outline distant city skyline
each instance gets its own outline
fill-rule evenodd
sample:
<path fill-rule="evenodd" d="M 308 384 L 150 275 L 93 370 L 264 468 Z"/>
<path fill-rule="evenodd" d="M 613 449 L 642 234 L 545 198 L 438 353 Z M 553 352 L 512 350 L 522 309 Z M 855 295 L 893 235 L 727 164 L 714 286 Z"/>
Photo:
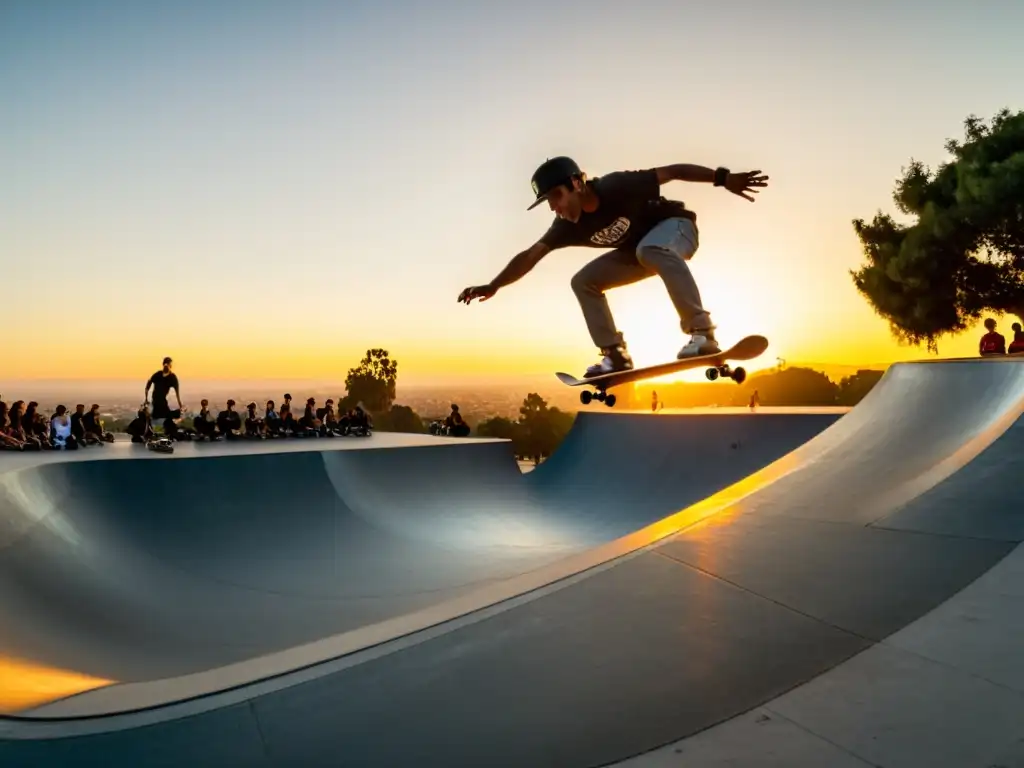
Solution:
<path fill-rule="evenodd" d="M 572 154 L 589 174 L 683 162 L 767 172 L 772 181 L 754 204 L 707 185 L 672 183 L 663 192 L 697 210 L 701 246 L 691 265 L 725 344 L 751 332 L 767 335 L 772 346 L 750 369 L 773 366 L 776 358 L 876 365 L 928 357 L 923 348 L 900 347 L 855 290 L 848 273 L 863 261 L 850 220 L 893 211 L 892 184 L 912 158 L 935 167 L 970 113 L 988 119 L 1004 106 L 1020 110 L 1024 5 L 982 1 L 969 8 L 914 1 L 843 6 L 796 0 L 782 4 L 741 0 L 696 6 L 642 0 L 613 11 L 584 2 L 426 5 L 396 0 L 366 6 L 313 2 L 274 6 L 235 2 L 157 7 L 124 2 L 66 4 L 4 3 L 0 16 L 0 118 L 7 130 L 0 151 L 0 250 L 4 255 L 3 326 L 12 330 L 0 379 L 112 377 L 144 381 L 167 353 L 188 382 L 212 378 L 341 381 L 369 346 L 389 348 L 405 383 L 472 381 L 580 370 L 596 357 L 568 280 L 599 250 L 571 249 L 550 254 L 533 273 L 484 304 L 458 305 L 460 289 L 492 279 L 513 254 L 535 241 L 552 220 L 546 206 L 528 212 L 530 174 L 545 157 Z M 657 278 L 609 294 L 637 365 L 668 360 L 684 341 L 670 302 Z M 939 342 L 943 358 L 976 355 L 979 327 Z"/>

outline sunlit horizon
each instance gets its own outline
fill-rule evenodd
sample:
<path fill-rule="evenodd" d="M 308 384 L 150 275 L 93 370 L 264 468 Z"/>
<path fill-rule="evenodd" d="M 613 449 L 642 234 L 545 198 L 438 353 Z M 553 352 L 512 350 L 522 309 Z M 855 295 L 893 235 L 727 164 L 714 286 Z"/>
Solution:
<path fill-rule="evenodd" d="M 1024 7 L 979 3 L 969 13 L 922 2 L 842 9 L 804 1 L 775 6 L 743 1 L 689 8 L 642 0 L 624 14 L 569 0 L 556 6 L 525 0 L 514 7 L 423 5 L 394 1 L 354 7 L 318 2 L 281 6 L 183 4 L 158 10 L 125 2 L 73 4 L 57 12 L 31 3 L 6 3 L 0 17 L 0 119 L 8 129 L 0 153 L 0 244 L 7 290 L 0 312 L 9 331 L 0 385 L 35 380 L 144 380 L 170 355 L 182 381 L 342 381 L 369 348 L 384 347 L 399 361 L 399 385 L 509 381 L 583 369 L 597 358 L 568 280 L 599 250 L 575 248 L 552 253 L 532 273 L 484 304 L 458 305 L 461 288 L 491 280 L 514 254 L 535 241 L 552 220 L 546 207 L 529 211 L 531 171 L 548 156 L 570 154 L 591 174 L 685 162 L 767 172 L 771 183 L 754 204 L 710 186 L 673 182 L 663 191 L 697 211 L 701 246 L 691 265 L 724 347 L 751 333 L 768 336 L 770 348 L 746 368 L 760 371 L 777 363 L 870 366 L 934 357 L 922 347 L 901 346 L 855 290 L 848 273 L 862 262 L 851 220 L 893 211 L 892 184 L 913 157 L 935 167 L 970 113 L 987 119 L 1004 107 L 1018 110 L 1024 57 L 1015 32 L 1024 26 Z M 608 294 L 637 366 L 669 361 L 685 340 L 663 285 L 655 278 Z M 977 325 L 955 338 L 939 338 L 939 357 L 974 357 L 982 330 Z M 699 381 L 699 370 L 673 378 Z"/>

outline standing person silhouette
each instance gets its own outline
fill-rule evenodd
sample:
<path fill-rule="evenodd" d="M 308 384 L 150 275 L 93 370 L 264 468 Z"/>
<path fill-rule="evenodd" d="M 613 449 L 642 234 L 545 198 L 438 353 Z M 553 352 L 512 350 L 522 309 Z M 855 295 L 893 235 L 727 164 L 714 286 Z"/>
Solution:
<path fill-rule="evenodd" d="M 180 419 L 183 407 L 181 402 L 178 378 L 172 370 L 172 357 L 164 357 L 162 365 L 162 369 L 155 372 L 146 383 L 144 405 L 150 406 L 150 416 L 152 420 Z M 173 388 L 178 407 L 175 411 L 170 409 L 166 397 Z M 150 402 L 150 391 L 151 387 L 153 391 L 152 402 Z"/>

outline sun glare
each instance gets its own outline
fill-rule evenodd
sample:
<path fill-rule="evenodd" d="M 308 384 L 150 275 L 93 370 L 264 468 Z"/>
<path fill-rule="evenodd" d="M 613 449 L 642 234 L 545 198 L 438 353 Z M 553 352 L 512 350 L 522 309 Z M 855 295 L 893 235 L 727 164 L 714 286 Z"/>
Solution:
<path fill-rule="evenodd" d="M 635 365 L 639 367 L 671 361 L 689 336 L 681 330 L 676 312 L 661 282 L 655 279 L 609 292 L 609 301 L 618 326 L 625 336 Z M 767 336 L 771 342 L 775 330 L 773 321 L 766 322 L 760 315 L 759 307 L 743 293 L 750 291 L 719 285 L 701 289 L 706 305 L 715 308 L 713 316 L 719 343 L 724 349 L 748 335 L 758 334 Z M 743 363 L 749 372 L 776 364 L 773 349 L 770 345 L 768 351 L 759 358 Z M 661 377 L 656 381 L 695 381 L 704 379 L 704 368 Z"/>

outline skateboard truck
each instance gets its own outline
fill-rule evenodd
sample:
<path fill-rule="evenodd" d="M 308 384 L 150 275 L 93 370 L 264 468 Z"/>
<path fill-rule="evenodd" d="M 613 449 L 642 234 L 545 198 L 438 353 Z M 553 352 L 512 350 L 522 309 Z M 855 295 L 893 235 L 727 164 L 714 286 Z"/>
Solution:
<path fill-rule="evenodd" d="M 585 390 L 580 392 L 580 399 L 582 404 L 587 405 L 594 399 L 605 404 L 608 407 L 614 407 L 616 400 L 616 395 L 613 393 L 608 393 L 603 389 L 598 388 L 596 392 L 592 392 Z"/>
<path fill-rule="evenodd" d="M 705 376 L 710 381 L 716 381 L 720 376 L 732 378 L 738 384 L 742 384 L 746 378 L 746 371 L 742 366 L 732 369 L 728 364 L 708 368 L 705 372 Z"/>

